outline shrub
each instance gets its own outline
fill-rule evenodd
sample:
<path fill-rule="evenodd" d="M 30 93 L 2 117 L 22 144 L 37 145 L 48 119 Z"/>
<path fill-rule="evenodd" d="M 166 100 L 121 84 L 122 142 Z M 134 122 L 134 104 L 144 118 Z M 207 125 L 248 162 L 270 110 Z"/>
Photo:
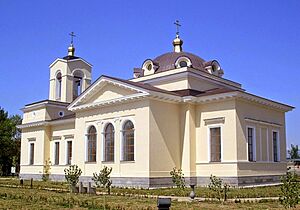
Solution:
<path fill-rule="evenodd" d="M 51 168 L 51 164 L 52 164 L 49 158 L 48 160 L 46 160 L 44 165 L 43 166 L 43 171 L 42 180 L 44 181 L 48 181 L 49 179 L 50 174 L 51 174 L 50 172 Z"/>
<path fill-rule="evenodd" d="M 228 200 L 227 199 L 227 194 L 229 190 L 229 185 L 225 183 L 223 183 L 221 179 L 215 176 L 211 175 L 210 177 L 210 181 L 209 188 L 210 189 L 215 192 L 216 192 L 216 198 L 220 201 L 223 196 L 224 201 Z"/>
<path fill-rule="evenodd" d="M 65 177 L 70 187 L 70 191 L 73 192 L 74 192 L 76 186 L 79 181 L 79 178 L 82 173 L 81 169 L 76 165 L 70 165 L 69 168 L 65 168 L 64 170 L 65 174 Z"/>
<path fill-rule="evenodd" d="M 99 174 L 95 173 L 93 173 L 93 177 L 92 179 L 95 183 L 97 187 L 101 187 L 102 186 L 106 188 L 107 188 L 108 192 L 109 195 L 110 193 L 110 189 L 112 182 L 110 179 L 110 175 L 112 171 L 112 168 L 107 168 L 109 167 L 105 166 L 104 167 L 100 172 Z"/>
<path fill-rule="evenodd" d="M 287 175 L 280 178 L 283 184 L 282 183 L 281 189 L 282 195 L 280 199 L 281 203 L 283 204 L 285 208 L 291 208 L 296 207 L 296 206 L 300 201 L 300 184 L 297 180 L 297 176 L 295 173 L 287 172 Z"/>
<path fill-rule="evenodd" d="M 184 174 L 182 173 L 182 169 L 176 169 L 176 168 L 175 166 L 171 172 L 170 170 L 170 174 L 172 178 L 172 182 L 176 185 L 177 188 L 184 189 L 185 187 L 185 183 Z"/>

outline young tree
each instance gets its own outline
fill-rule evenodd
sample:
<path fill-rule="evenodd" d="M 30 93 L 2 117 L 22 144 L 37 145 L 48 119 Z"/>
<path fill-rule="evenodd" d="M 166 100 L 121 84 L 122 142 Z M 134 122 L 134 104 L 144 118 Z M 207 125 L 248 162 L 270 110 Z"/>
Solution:
<path fill-rule="evenodd" d="M 170 170 L 170 174 L 172 178 L 172 182 L 176 185 L 176 187 L 180 189 L 184 189 L 185 187 L 185 182 L 184 175 L 182 171 L 182 169 L 177 169 L 175 166 L 171 172 Z"/>
<path fill-rule="evenodd" d="M 282 177 L 281 180 L 283 184 L 281 186 L 282 197 L 280 199 L 281 203 L 286 207 L 284 208 L 294 208 L 300 201 L 300 184 L 297 180 L 297 176 L 295 173 L 287 172 L 287 175 Z"/>
<path fill-rule="evenodd" d="M 106 188 L 107 188 L 108 192 L 109 195 L 110 193 L 110 189 L 112 182 L 110 179 L 110 175 L 112 171 L 112 168 L 107 168 L 109 167 L 105 166 L 104 167 L 100 172 L 99 174 L 95 173 L 93 173 L 93 177 L 92 179 L 95 183 L 97 187 L 101 187 L 102 186 Z"/>
<path fill-rule="evenodd" d="M 291 149 L 289 150 L 288 151 L 289 154 L 291 159 L 296 159 L 300 158 L 299 154 L 297 153 L 299 152 L 298 145 L 295 145 L 291 144 Z"/>
<path fill-rule="evenodd" d="M 69 184 L 70 188 L 71 193 L 72 192 L 75 192 L 77 183 L 79 182 L 79 179 L 82 173 L 82 170 L 76 165 L 70 165 L 69 168 L 65 168 L 64 170 L 65 174 L 65 178 Z"/>
<path fill-rule="evenodd" d="M 221 179 L 215 176 L 211 175 L 210 178 L 210 183 L 208 187 L 213 191 L 216 192 L 216 198 L 220 201 L 222 197 L 223 197 L 225 202 L 227 199 L 227 194 L 229 190 L 229 185 L 225 183 L 223 183 Z M 221 195 L 224 195 L 224 198 L 223 196 Z"/>

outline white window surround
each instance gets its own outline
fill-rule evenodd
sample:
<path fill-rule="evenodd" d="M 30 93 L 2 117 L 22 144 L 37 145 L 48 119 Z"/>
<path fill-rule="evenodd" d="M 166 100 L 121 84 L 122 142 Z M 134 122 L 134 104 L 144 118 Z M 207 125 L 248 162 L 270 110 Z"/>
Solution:
<path fill-rule="evenodd" d="M 85 143 L 84 142 L 85 148 L 85 163 L 91 163 L 89 162 L 88 161 L 88 132 L 91 126 L 94 126 L 96 129 L 96 162 L 95 162 L 96 164 L 98 160 L 97 155 L 98 157 L 98 142 L 97 144 L 99 136 L 98 135 L 98 128 L 96 124 L 94 123 L 90 123 L 87 125 L 86 126 L 85 134 L 84 137 L 85 135 L 84 139 Z M 72 146 L 73 148 L 73 145 Z"/>
<path fill-rule="evenodd" d="M 61 141 L 59 140 L 54 140 L 52 141 L 52 145 L 53 151 L 52 158 L 51 162 L 52 160 L 52 165 L 55 166 L 61 165 L 60 159 L 61 153 Z M 59 143 L 59 155 L 58 159 L 59 157 L 58 162 L 60 164 L 55 164 L 56 150 L 56 146 L 55 148 L 56 143 Z"/>
<path fill-rule="evenodd" d="M 113 120 L 106 120 L 101 122 L 102 126 L 101 131 L 102 131 L 101 134 L 101 160 L 102 162 L 106 162 L 105 159 L 105 129 L 108 124 L 112 124 L 114 128 L 114 160 L 113 162 L 117 161 L 116 160 L 116 126 L 115 119 L 111 119 Z M 110 160 L 109 162 L 111 162 Z"/>
<path fill-rule="evenodd" d="M 153 62 L 152 60 L 146 60 L 143 64 L 142 68 L 144 72 L 144 76 L 150 75 L 155 73 Z M 152 67 L 149 71 L 148 67 L 150 64 Z"/>
<path fill-rule="evenodd" d="M 35 145 L 36 147 L 36 138 L 29 138 L 27 139 L 28 141 L 28 165 L 35 165 L 35 160 L 34 162 L 35 156 L 34 154 L 33 164 L 30 164 L 31 153 L 30 148 L 31 150 L 30 146 L 32 142 L 34 145 L 34 152 L 36 150 Z"/>
<path fill-rule="evenodd" d="M 277 162 L 281 162 L 280 151 L 281 151 L 280 146 L 280 135 L 279 135 L 280 133 L 278 129 L 272 129 L 272 151 L 273 151 L 272 155 L 272 159 L 274 162 L 273 158 L 274 160 L 274 154 L 273 147 L 274 149 L 273 144 L 273 133 L 276 132 L 277 138 L 277 143 L 276 141 L 277 145 Z"/>
<path fill-rule="evenodd" d="M 125 118 L 121 119 L 120 128 L 120 161 L 123 162 L 128 163 L 137 161 L 136 160 L 136 139 L 137 141 L 136 136 L 136 124 L 133 118 L 129 117 L 127 118 Z M 131 121 L 133 123 L 134 129 L 134 161 L 126 161 L 122 159 L 124 159 L 123 154 L 123 128 L 124 124 L 128 121 Z"/>
<path fill-rule="evenodd" d="M 57 70 L 55 74 L 55 90 L 54 95 L 55 93 L 55 98 L 56 100 L 60 100 L 61 99 L 62 91 L 62 75 L 61 70 Z M 60 73 L 60 81 L 58 80 L 58 76 Z"/>
<path fill-rule="evenodd" d="M 74 142 L 73 139 L 69 138 L 65 139 L 65 165 L 68 165 L 68 142 L 72 142 L 72 152 L 71 161 L 71 165 L 73 162 L 74 146 Z"/>
<path fill-rule="evenodd" d="M 246 128 L 246 141 L 247 145 L 246 149 L 247 159 L 249 162 L 255 162 L 257 160 L 256 153 L 256 128 L 253 126 L 251 126 L 247 125 Z M 253 130 L 253 144 L 252 142 L 253 146 L 252 144 L 253 148 L 253 161 L 249 161 L 248 148 L 248 128 L 254 129 Z"/>
<path fill-rule="evenodd" d="M 175 65 L 176 68 L 183 68 L 180 66 L 180 62 L 185 61 L 187 63 L 187 67 L 191 67 L 192 64 L 190 59 L 187 57 L 183 56 L 181 57 L 180 57 L 176 60 Z"/>
<path fill-rule="evenodd" d="M 224 162 L 223 155 L 223 124 L 216 124 L 212 125 L 208 125 L 207 128 L 207 139 L 208 151 L 207 149 L 208 153 L 208 163 L 220 163 Z M 220 162 L 211 162 L 211 147 L 210 130 L 212 128 L 220 128 L 220 135 L 221 151 L 221 158 Z"/>

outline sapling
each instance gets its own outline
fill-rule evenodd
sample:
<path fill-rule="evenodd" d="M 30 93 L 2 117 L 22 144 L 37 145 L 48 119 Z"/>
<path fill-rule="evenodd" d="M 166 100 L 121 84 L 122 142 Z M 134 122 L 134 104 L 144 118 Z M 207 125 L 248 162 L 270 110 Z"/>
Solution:
<path fill-rule="evenodd" d="M 172 182 L 176 185 L 176 187 L 180 189 L 184 189 L 185 187 L 185 183 L 184 174 L 182 173 L 182 169 L 177 169 L 175 166 L 172 170 L 171 172 L 170 170 L 170 174 L 172 178 Z"/>
<path fill-rule="evenodd" d="M 79 181 L 79 179 L 82 173 L 82 170 L 76 165 L 70 165 L 69 168 L 65 168 L 64 170 L 65 174 L 65 177 L 70 187 L 70 191 L 72 192 L 76 192 L 75 191 L 76 186 Z"/>
<path fill-rule="evenodd" d="M 95 183 L 97 187 L 101 187 L 102 186 L 108 190 L 108 194 L 110 194 L 110 190 L 112 182 L 110 179 L 110 175 L 112 171 L 112 168 L 108 168 L 107 166 L 103 166 L 105 167 L 101 170 L 100 170 L 99 174 L 95 173 L 93 173 L 93 177 L 92 179 Z"/>

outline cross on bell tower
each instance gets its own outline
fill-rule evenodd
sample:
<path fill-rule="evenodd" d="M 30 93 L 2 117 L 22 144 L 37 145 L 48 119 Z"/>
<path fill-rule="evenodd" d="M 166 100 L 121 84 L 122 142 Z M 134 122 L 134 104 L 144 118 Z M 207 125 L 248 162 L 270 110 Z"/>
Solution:
<path fill-rule="evenodd" d="M 179 20 L 177 20 L 173 23 L 176 25 L 176 36 L 180 37 L 179 36 L 179 27 L 181 27 L 180 22 L 179 24 Z"/>
<path fill-rule="evenodd" d="M 174 52 L 182 52 L 182 48 L 183 42 L 180 38 L 179 35 L 179 27 L 181 27 L 181 25 L 177 19 L 174 23 L 176 26 L 176 38 L 173 40 Z"/>
<path fill-rule="evenodd" d="M 77 36 L 74 34 L 76 33 L 73 32 L 69 33 L 69 34 L 71 38 L 71 45 L 73 45 L 73 38 Z"/>
<path fill-rule="evenodd" d="M 71 38 L 71 42 L 70 45 L 68 49 L 68 56 L 74 56 L 75 52 L 75 48 L 73 44 L 73 38 L 77 36 L 74 34 L 76 33 L 73 32 L 69 33 L 69 34 Z"/>

